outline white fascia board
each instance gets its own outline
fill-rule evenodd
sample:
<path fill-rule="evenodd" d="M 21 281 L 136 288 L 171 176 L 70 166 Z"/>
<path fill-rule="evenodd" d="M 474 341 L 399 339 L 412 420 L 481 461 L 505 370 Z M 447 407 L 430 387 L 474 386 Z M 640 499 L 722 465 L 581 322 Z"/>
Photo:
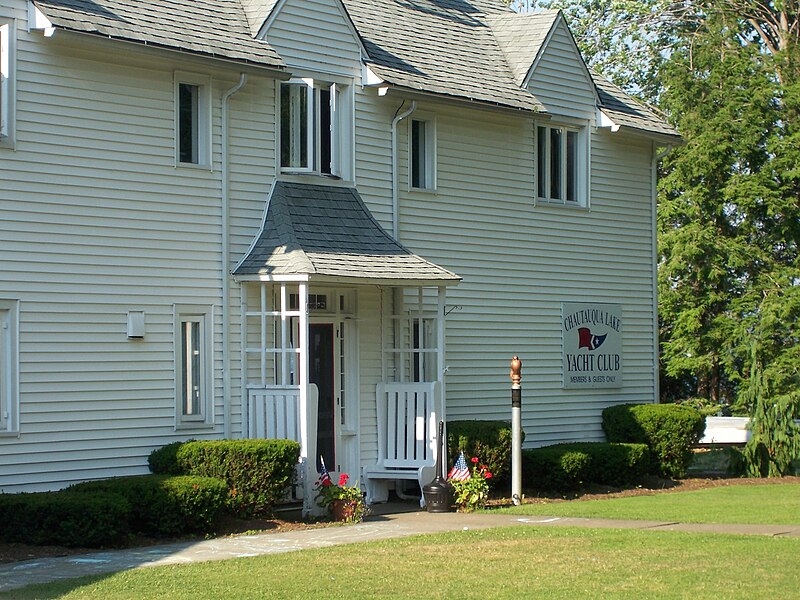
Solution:
<path fill-rule="evenodd" d="M 32 0 L 29 0 L 28 5 L 28 31 L 43 31 L 45 37 L 50 37 L 55 33 L 55 28 L 51 21 L 46 16 L 38 7 L 36 7 Z"/>
<path fill-rule="evenodd" d="M 619 131 L 620 125 L 613 121 L 602 109 L 598 109 L 599 114 L 598 123 L 598 128 L 608 128 L 615 133 Z"/>
<path fill-rule="evenodd" d="M 384 80 L 380 77 L 367 65 L 362 65 L 362 85 L 367 86 L 379 86 L 384 83 Z"/>
<path fill-rule="evenodd" d="M 284 275 L 278 274 L 274 275 L 264 274 L 259 274 L 255 275 L 244 275 L 234 276 L 234 280 L 239 283 L 248 282 L 308 282 L 310 277 L 308 274 L 288 274 Z"/>

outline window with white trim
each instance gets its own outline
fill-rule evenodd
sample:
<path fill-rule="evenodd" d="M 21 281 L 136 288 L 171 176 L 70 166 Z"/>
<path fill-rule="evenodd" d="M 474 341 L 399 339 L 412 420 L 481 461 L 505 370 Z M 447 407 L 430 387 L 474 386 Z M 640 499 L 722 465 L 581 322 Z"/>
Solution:
<path fill-rule="evenodd" d="M 409 124 L 409 184 L 411 189 L 434 190 L 436 186 L 436 134 L 435 119 L 427 119 L 411 118 Z"/>
<path fill-rule="evenodd" d="M 279 127 L 279 147 L 281 171 L 288 173 L 307 173 L 333 176 L 352 181 L 352 99 L 350 86 L 337 83 L 324 82 L 310 78 L 301 78 L 279 83 L 280 122 Z"/>
<path fill-rule="evenodd" d="M 195 165 L 207 167 L 211 161 L 211 83 L 209 77 L 188 73 L 176 72 L 174 81 L 175 91 L 175 117 L 176 165 Z"/>
<path fill-rule="evenodd" d="M 18 360 L 18 302 L 14 300 L 0 300 L 0 434 L 15 433 L 19 431 L 19 404 L 18 373 L 19 369 Z"/>
<path fill-rule="evenodd" d="M 538 199 L 548 202 L 585 206 L 587 202 L 587 135 L 584 128 L 561 126 L 540 126 L 536 127 L 536 169 L 537 195 Z"/>
<path fill-rule="evenodd" d="M 15 89 L 15 26 L 13 20 L 0 18 L 0 146 L 13 146 L 14 141 Z"/>
<path fill-rule="evenodd" d="M 211 425 L 213 421 L 213 387 L 212 368 L 213 362 L 211 318 L 213 313 L 210 307 L 175 306 L 175 336 L 174 343 L 175 365 L 176 423 L 177 428 L 187 428 Z"/>

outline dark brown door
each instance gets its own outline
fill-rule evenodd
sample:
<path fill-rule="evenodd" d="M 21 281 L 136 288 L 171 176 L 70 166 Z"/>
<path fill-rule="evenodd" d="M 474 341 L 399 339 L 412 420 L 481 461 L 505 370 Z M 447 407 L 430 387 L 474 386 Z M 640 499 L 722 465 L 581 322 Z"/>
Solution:
<path fill-rule="evenodd" d="M 334 358 L 334 329 L 332 324 L 309 324 L 309 381 L 317 385 L 319 392 L 317 442 L 317 470 L 320 470 L 319 455 L 323 457 L 328 471 L 337 471 L 335 451 L 335 429 Z"/>

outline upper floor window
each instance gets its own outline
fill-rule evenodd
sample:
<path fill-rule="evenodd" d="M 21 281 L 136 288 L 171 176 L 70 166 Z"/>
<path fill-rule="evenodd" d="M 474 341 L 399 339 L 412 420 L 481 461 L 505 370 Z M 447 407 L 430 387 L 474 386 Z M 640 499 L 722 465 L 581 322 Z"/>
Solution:
<path fill-rule="evenodd" d="M 433 190 L 436 186 L 436 147 L 435 143 L 436 137 L 435 121 L 431 118 L 427 119 L 411 118 L 409 126 L 409 166 L 410 188 L 417 189 Z"/>
<path fill-rule="evenodd" d="M 344 179 L 352 179 L 352 126 L 351 122 L 352 102 L 349 86 L 303 78 L 280 83 L 280 163 L 282 172 L 303 173 L 312 173 L 335 176 Z"/>
<path fill-rule="evenodd" d="M 17 340 L 18 332 L 18 316 L 17 301 L 11 300 L 0 300 L 0 435 L 7 433 L 14 433 L 19 431 L 18 414 L 18 344 Z"/>
<path fill-rule="evenodd" d="M 15 29 L 13 20 L 0 18 L 0 145 L 12 146 L 14 142 L 15 82 Z"/>
<path fill-rule="evenodd" d="M 204 76 L 175 72 L 175 117 L 176 159 L 177 164 L 209 166 L 211 161 L 210 134 L 211 126 L 210 79 Z"/>
<path fill-rule="evenodd" d="M 577 128 L 558 126 L 537 126 L 536 144 L 537 156 L 537 196 L 540 200 L 586 206 L 586 194 L 587 146 L 585 130 Z"/>

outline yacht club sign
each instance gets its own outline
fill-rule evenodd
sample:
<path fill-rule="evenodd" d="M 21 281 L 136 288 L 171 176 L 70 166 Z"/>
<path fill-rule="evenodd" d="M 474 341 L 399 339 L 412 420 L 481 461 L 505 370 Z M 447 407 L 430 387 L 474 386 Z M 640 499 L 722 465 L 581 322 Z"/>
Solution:
<path fill-rule="evenodd" d="M 621 305 L 600 303 L 566 303 L 562 304 L 563 371 L 563 388 L 622 388 L 622 326 Z"/>

